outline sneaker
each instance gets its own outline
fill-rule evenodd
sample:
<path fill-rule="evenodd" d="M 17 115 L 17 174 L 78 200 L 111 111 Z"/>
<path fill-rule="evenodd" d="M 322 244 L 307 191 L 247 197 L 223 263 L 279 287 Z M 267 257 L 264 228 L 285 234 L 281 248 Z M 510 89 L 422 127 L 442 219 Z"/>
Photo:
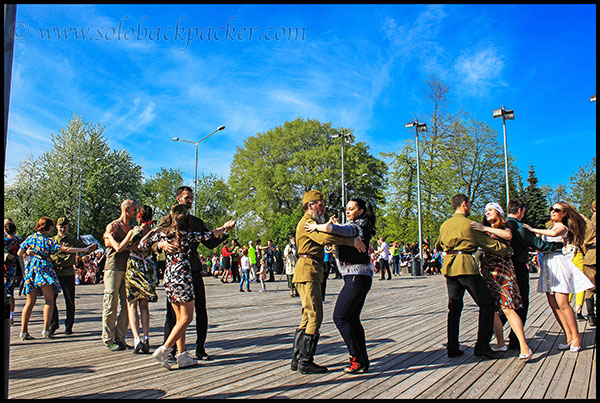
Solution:
<path fill-rule="evenodd" d="M 240 287 L 239 292 L 243 292 L 245 291 L 241 288 Z"/>
<path fill-rule="evenodd" d="M 177 362 L 178 368 L 182 368 L 196 365 L 198 364 L 196 360 L 191 357 L 187 351 L 184 351 L 184 352 L 177 355 Z"/>
<path fill-rule="evenodd" d="M 170 369 L 171 369 L 171 367 L 168 362 L 168 357 L 172 350 L 172 348 L 164 347 L 166 346 L 162 345 L 160 347 L 156 349 L 152 355 L 153 359 L 154 358 L 162 364 L 165 368 Z"/>
<path fill-rule="evenodd" d="M 46 330 L 42 331 L 42 337 L 46 339 L 53 338 L 53 332 L 52 334 L 49 330 Z"/>
<path fill-rule="evenodd" d="M 109 350 L 114 352 L 117 351 L 121 351 L 122 349 L 122 347 L 118 344 L 114 342 L 111 343 L 107 345 L 107 347 Z"/>
<path fill-rule="evenodd" d="M 362 364 L 358 361 L 356 357 L 354 357 L 350 356 L 350 359 L 349 366 L 344 369 L 343 372 L 349 374 L 362 373 L 367 372 L 368 367 Z"/>
<path fill-rule="evenodd" d="M 252 292 L 252 290 L 251 289 L 247 289 L 246 292 Z"/>

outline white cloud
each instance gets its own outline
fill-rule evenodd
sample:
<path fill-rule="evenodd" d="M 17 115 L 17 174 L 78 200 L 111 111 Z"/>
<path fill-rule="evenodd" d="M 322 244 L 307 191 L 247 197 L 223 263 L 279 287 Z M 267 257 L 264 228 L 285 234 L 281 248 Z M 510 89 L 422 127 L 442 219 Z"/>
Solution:
<path fill-rule="evenodd" d="M 477 92 L 498 85 L 503 85 L 502 75 L 505 65 L 502 57 L 494 47 L 489 48 L 467 53 L 460 56 L 457 60 L 454 66 L 454 70 L 457 74 L 457 78 L 464 90 L 469 90 L 472 92 Z"/>

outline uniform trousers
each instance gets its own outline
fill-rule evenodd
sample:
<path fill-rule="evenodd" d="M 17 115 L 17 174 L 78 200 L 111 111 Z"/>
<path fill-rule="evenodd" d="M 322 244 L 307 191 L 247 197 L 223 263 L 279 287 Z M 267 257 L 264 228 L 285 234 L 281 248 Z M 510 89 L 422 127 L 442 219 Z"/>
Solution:
<path fill-rule="evenodd" d="M 65 302 L 66 309 L 65 328 L 68 331 L 72 330 L 75 314 L 75 276 L 74 275 L 58 276 L 60 285 Z M 50 330 L 58 331 L 59 325 L 59 315 L 57 305 L 57 297 L 55 294 L 54 307 L 50 325 Z"/>
<path fill-rule="evenodd" d="M 448 351 L 453 352 L 459 350 L 459 329 L 461 313 L 464 305 L 463 301 L 465 290 L 469 293 L 472 298 L 479 307 L 479 318 L 477 340 L 475 347 L 476 352 L 490 351 L 489 343 L 493 333 L 494 307 L 493 299 L 483 278 L 478 274 L 476 275 L 463 275 L 448 277 L 446 279 L 449 301 L 448 309 L 449 309 L 447 320 L 448 324 L 447 332 L 448 340 L 447 347 Z"/>
<path fill-rule="evenodd" d="M 298 329 L 305 329 L 305 334 L 314 335 L 318 333 L 323 317 L 323 306 L 322 283 L 316 282 L 296 282 L 294 284 L 298 293 L 299 294 L 302 306 L 302 318 Z"/>

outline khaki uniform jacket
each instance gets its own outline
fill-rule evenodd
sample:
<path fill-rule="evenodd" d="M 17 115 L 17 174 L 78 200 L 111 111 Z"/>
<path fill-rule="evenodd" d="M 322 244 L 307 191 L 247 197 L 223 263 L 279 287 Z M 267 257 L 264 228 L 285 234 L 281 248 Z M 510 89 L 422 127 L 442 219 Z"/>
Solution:
<path fill-rule="evenodd" d="M 50 256 L 54 264 L 57 275 L 61 277 L 66 276 L 74 276 L 74 271 L 73 266 L 76 262 L 76 254 L 61 252 L 59 252 Z M 62 238 L 58 235 L 56 235 L 51 239 L 60 246 L 80 248 L 86 247 L 85 244 L 69 234 Z"/>
<path fill-rule="evenodd" d="M 478 262 L 471 254 L 476 253 L 478 246 L 485 251 L 502 256 L 511 256 L 513 252 L 512 248 L 482 232 L 474 230 L 470 227 L 471 220 L 460 213 L 454 213 L 456 214 L 441 225 L 439 237 L 435 244 L 437 249 L 445 252 L 454 250 L 465 252 L 465 254 L 448 254 L 444 256 L 442 269 L 441 271 L 444 276 L 450 277 L 462 275 L 479 275 Z"/>
<path fill-rule="evenodd" d="M 585 254 L 584 261 L 584 265 L 588 265 L 595 266 L 596 264 L 596 213 L 593 213 L 589 220 L 586 220 L 587 227 L 586 234 L 584 240 L 584 248 Z"/>
<path fill-rule="evenodd" d="M 304 228 L 306 223 L 315 222 L 309 215 L 305 213 L 298 223 L 296 231 L 296 244 L 299 255 L 308 255 L 313 258 L 308 258 L 300 256 L 294 268 L 293 283 L 308 282 L 317 282 L 322 283 L 324 276 L 324 269 L 323 265 L 324 257 L 324 244 L 336 244 L 353 246 L 354 237 L 343 237 L 321 232 L 314 231 L 310 234 Z"/>

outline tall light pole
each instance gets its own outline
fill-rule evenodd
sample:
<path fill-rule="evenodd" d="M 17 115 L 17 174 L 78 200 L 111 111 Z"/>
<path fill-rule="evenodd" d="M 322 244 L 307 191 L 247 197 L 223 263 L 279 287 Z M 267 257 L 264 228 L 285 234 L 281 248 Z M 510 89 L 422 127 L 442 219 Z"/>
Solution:
<path fill-rule="evenodd" d="M 215 130 L 209 134 L 198 141 L 195 142 L 187 140 L 180 139 L 179 137 L 173 137 L 171 141 L 177 141 L 194 144 L 195 146 L 195 165 L 194 188 L 194 215 L 198 214 L 196 209 L 197 177 L 198 155 L 198 144 L 217 132 L 225 129 L 225 126 L 221 125 Z"/>
<path fill-rule="evenodd" d="M 512 110 L 505 109 L 503 104 L 502 107 L 493 111 L 493 118 L 502 117 L 503 121 L 504 146 L 505 162 L 505 176 L 506 194 L 507 212 L 508 210 L 508 204 L 510 199 L 509 196 L 509 187 L 508 170 L 507 147 L 506 129 L 505 120 L 514 120 L 514 111 Z"/>
<path fill-rule="evenodd" d="M 341 178 L 342 204 L 342 208 L 345 208 L 346 202 L 344 175 L 344 143 L 350 143 L 353 141 L 352 134 L 348 133 L 340 132 L 330 136 L 333 138 L 341 138 Z M 343 218 L 342 222 L 345 222 L 345 217 L 343 214 Z"/>
<path fill-rule="evenodd" d="M 419 258 L 419 269 L 418 274 L 422 273 L 422 234 L 421 211 L 421 203 L 420 180 L 420 161 L 419 138 L 419 132 L 427 132 L 426 123 L 421 123 L 417 120 L 408 123 L 404 126 L 407 128 L 415 127 L 416 144 L 417 166 L 417 182 L 418 204 L 418 236 Z"/>
<path fill-rule="evenodd" d="M 81 167 L 80 170 L 80 174 L 79 195 L 79 205 L 78 210 L 77 231 L 77 238 L 79 241 L 80 237 L 80 220 L 81 212 L 82 192 L 82 175 L 84 168 L 85 167 Z M 94 164 L 95 163 L 99 161 L 102 160 L 102 157 L 99 157 L 94 160 Z"/>

